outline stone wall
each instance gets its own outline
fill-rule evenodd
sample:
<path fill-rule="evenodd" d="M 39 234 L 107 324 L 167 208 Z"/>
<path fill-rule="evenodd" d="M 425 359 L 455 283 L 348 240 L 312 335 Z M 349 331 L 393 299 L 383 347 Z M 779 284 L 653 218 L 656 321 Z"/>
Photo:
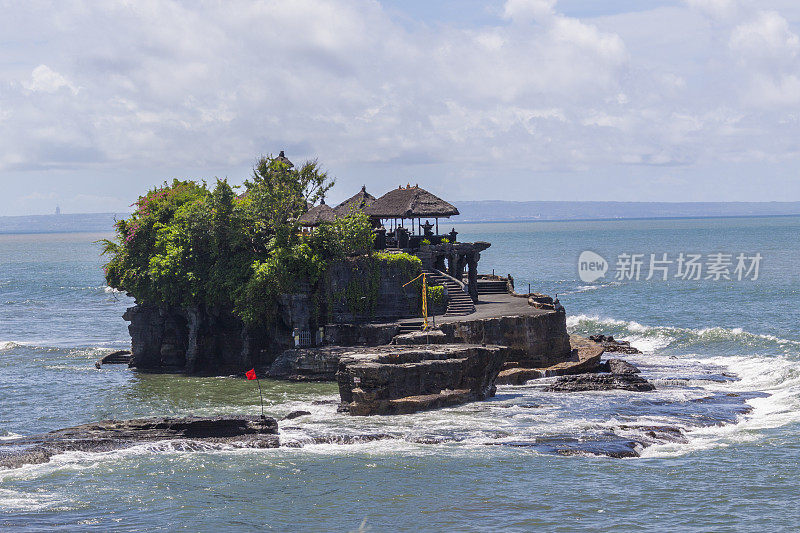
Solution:
<path fill-rule="evenodd" d="M 329 267 L 324 286 L 328 323 L 352 323 L 390 321 L 402 318 L 419 316 L 421 307 L 419 286 L 415 284 L 403 287 L 413 276 L 403 268 L 403 263 L 396 264 L 371 260 L 362 257 L 335 262 Z"/>
<path fill-rule="evenodd" d="M 324 343 L 327 345 L 350 346 L 377 346 L 389 344 L 399 331 L 399 324 L 395 323 L 390 323 L 386 324 L 330 324 L 325 326 L 324 335 Z"/>

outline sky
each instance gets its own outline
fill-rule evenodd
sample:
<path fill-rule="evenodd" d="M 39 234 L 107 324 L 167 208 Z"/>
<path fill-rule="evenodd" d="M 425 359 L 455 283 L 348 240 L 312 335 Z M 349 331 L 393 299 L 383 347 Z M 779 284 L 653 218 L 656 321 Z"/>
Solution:
<path fill-rule="evenodd" d="M 0 215 L 52 213 L 58 204 L 64 212 L 126 212 L 139 195 L 166 180 L 227 178 L 234 185 L 247 178 L 257 157 L 283 150 L 296 164 L 314 158 L 338 181 L 327 203 L 334 204 L 357 192 L 363 183 L 376 196 L 401 184 L 416 183 L 449 200 L 800 201 L 800 4 L 797 0 L 382 0 L 299 0 L 203 2 L 136 1 L 57 2 L 0 0 Z"/>

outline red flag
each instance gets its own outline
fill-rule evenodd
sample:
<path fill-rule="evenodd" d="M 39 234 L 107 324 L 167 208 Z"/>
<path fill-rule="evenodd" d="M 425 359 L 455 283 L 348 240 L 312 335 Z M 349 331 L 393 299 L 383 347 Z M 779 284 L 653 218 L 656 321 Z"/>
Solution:
<path fill-rule="evenodd" d="M 245 374 L 248 380 L 253 380 L 257 379 L 256 373 L 254 369 L 248 370 Z"/>

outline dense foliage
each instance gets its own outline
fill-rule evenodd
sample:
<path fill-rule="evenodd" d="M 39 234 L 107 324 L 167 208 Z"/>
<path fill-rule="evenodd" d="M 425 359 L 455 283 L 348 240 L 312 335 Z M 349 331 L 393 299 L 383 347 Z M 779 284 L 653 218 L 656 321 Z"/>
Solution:
<path fill-rule="evenodd" d="M 138 302 L 182 306 L 229 307 L 249 324 L 268 321 L 274 313 L 278 294 L 297 290 L 302 283 L 314 287 L 330 261 L 342 257 L 371 253 L 373 237 L 368 218 L 360 210 L 320 227 L 312 235 L 301 233 L 298 221 L 309 205 L 318 202 L 334 183 L 312 160 L 295 169 L 279 158 L 263 157 L 256 164 L 251 178 L 245 182 L 245 193 L 237 196 L 226 180 L 217 180 L 212 190 L 203 182 L 174 180 L 150 191 L 136 202 L 134 214 L 116 224 L 117 240 L 104 240 L 104 253 L 111 257 L 106 266 L 106 279 L 109 286 L 130 293 Z"/>

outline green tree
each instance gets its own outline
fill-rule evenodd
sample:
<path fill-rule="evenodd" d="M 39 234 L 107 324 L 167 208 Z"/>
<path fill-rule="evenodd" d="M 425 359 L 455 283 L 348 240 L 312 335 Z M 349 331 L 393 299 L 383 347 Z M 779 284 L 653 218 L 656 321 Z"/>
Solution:
<path fill-rule="evenodd" d="M 261 157 L 255 166 L 252 178 L 245 182 L 246 193 L 237 197 L 227 180 L 217 179 L 212 190 L 203 182 L 173 180 L 149 191 L 137 201 L 135 213 L 116 224 L 117 240 L 103 240 L 103 253 L 110 257 L 106 267 L 106 281 L 110 286 L 129 293 L 140 303 L 157 305 L 227 307 L 250 324 L 264 324 L 273 319 L 280 294 L 309 288 L 314 290 L 330 262 L 344 257 L 371 254 L 373 235 L 369 219 L 362 211 L 354 211 L 330 224 L 322 224 L 311 237 L 300 232 L 297 219 L 307 210 L 308 203 L 317 203 L 334 183 L 314 160 L 296 168 L 289 167 L 281 158 Z M 368 259 L 378 262 L 388 260 L 378 254 Z"/>
<path fill-rule="evenodd" d="M 251 238 L 255 251 L 268 252 L 273 248 L 292 246 L 295 241 L 299 229 L 298 218 L 307 211 L 308 205 L 317 203 L 334 184 L 334 180 L 328 177 L 327 173 L 321 170 L 317 161 L 306 162 L 299 169 L 290 166 L 281 159 L 270 156 L 260 158 L 256 164 L 251 178 L 245 182 L 249 204 L 249 214 L 252 219 Z"/>

